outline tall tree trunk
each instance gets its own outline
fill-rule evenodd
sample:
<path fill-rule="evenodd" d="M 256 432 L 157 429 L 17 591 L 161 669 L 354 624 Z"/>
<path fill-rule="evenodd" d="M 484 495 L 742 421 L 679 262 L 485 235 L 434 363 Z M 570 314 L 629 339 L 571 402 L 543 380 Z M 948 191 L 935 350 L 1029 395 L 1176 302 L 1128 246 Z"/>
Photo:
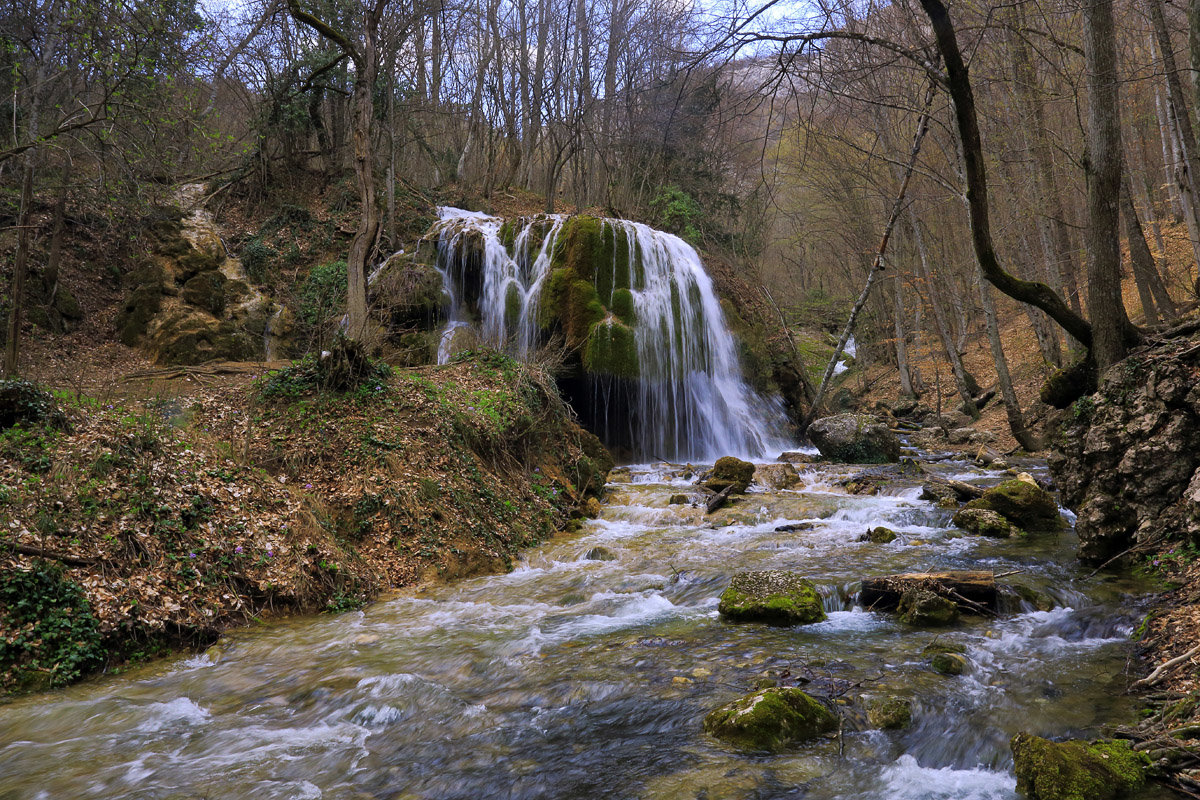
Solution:
<path fill-rule="evenodd" d="M 869 296 L 873 285 L 878 276 L 885 268 L 884 259 L 892 233 L 903 209 L 908 186 L 920 152 L 920 148 L 928 128 L 929 114 L 928 110 L 935 95 L 931 86 L 919 119 L 908 161 L 864 287 L 853 307 L 833 354 L 826 368 L 812 405 L 800 427 L 800 432 L 803 436 L 820 408 L 824 395 L 837 363 L 855 327 L 857 319 Z"/>
<path fill-rule="evenodd" d="M 1023 449 L 1032 452 L 1041 449 L 1042 444 L 1026 427 L 1018 399 L 1014 390 L 1000 336 L 998 321 L 991 287 L 979 268 L 979 292 L 984 313 L 987 333 L 1009 425 L 1013 436 Z"/>
<path fill-rule="evenodd" d="M 910 369 L 904 319 L 903 278 L 898 274 L 893 274 L 892 278 L 893 288 L 893 324 L 895 339 L 895 353 L 901 388 L 901 396 L 916 398 L 918 393 L 914 390 Z"/>
<path fill-rule="evenodd" d="M 1200 155 L 1197 151 L 1197 144 L 1178 69 L 1173 47 L 1160 0 L 1148 0 L 1147 4 L 1155 34 L 1156 42 L 1164 68 L 1167 91 L 1167 117 L 1175 132 L 1174 140 L 1181 158 L 1180 168 L 1183 175 L 1179 182 L 1182 191 L 1188 198 L 1184 208 L 1188 221 L 1189 235 L 1198 264 L 1200 264 Z"/>
<path fill-rule="evenodd" d="M 1068 301 L 1075 313 L 1082 315 L 1082 311 L 1075 265 L 1065 213 L 1057 180 L 1051 145 L 1051 137 L 1046 125 L 1044 109 L 1040 96 L 1037 72 L 1023 36 L 1010 30 L 1008 40 L 1013 67 L 1014 91 L 1023 118 L 1031 123 L 1029 132 L 1030 168 L 1033 174 L 1039 197 L 1038 224 L 1048 260 L 1046 274 L 1050 287 L 1057 292 L 1066 291 Z M 1019 27 L 1024 27 L 1024 14 L 1020 5 L 1015 5 L 1014 10 Z"/>
<path fill-rule="evenodd" d="M 925 284 L 936 329 L 951 367 L 956 389 L 963 403 L 970 406 L 974 399 L 967 380 L 965 368 L 962 363 L 961 356 L 954 342 L 940 290 L 933 279 L 933 271 L 921 225 L 914 210 L 910 206 L 908 218 L 918 252 L 921 277 Z"/>
<path fill-rule="evenodd" d="M 1088 112 L 1087 158 L 1089 223 L 1087 233 L 1089 293 L 1089 311 L 1093 324 L 1092 354 L 1100 372 L 1124 359 L 1126 352 L 1125 331 L 1131 327 L 1122 301 L 1119 230 L 1119 209 L 1122 156 L 1119 105 L 1119 85 L 1112 0 L 1084 0 L 1085 57 L 1087 64 Z M 1151 0 L 1151 4 L 1162 14 L 1157 0 Z"/>
<path fill-rule="evenodd" d="M 17 249 L 14 261 L 7 334 L 5 345 L 4 374 L 7 379 L 16 379 L 19 375 L 21 325 L 28 266 L 30 243 L 31 212 L 33 201 L 34 166 L 37 149 L 33 148 L 26 152 L 22 176 Z"/>
<path fill-rule="evenodd" d="M 1121 210 L 1124 220 L 1132 270 L 1142 303 L 1147 322 L 1156 324 L 1161 316 L 1172 320 L 1176 315 L 1176 310 L 1167 292 L 1145 238 L 1132 197 L 1132 186 L 1128 170 L 1124 170 L 1122 174 L 1121 197 Z"/>

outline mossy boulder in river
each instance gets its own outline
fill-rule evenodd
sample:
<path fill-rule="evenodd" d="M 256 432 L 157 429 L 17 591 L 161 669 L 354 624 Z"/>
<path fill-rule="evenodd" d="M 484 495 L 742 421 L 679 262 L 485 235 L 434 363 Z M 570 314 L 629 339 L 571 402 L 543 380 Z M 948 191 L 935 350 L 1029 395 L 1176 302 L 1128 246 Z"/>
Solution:
<path fill-rule="evenodd" d="M 755 473 L 755 465 L 750 462 L 743 461 L 734 457 L 726 456 L 717 460 L 713 468 L 705 477 L 704 486 L 709 489 L 718 493 L 732 485 L 732 493 L 744 493 L 748 488 Z"/>
<path fill-rule="evenodd" d="M 1133 751 L 1128 741 L 1106 740 L 1091 742 L 1072 740 L 1057 743 L 1025 733 L 1018 733 L 1011 741 L 1018 791 L 1030 800 L 1111 800 L 1125 795 L 1145 782 L 1149 760 L 1146 755 Z"/>
<path fill-rule="evenodd" d="M 710 712 L 704 719 L 704 731 L 721 740 L 746 749 L 778 751 L 792 744 L 814 738 L 837 727 L 837 718 L 829 709 L 799 689 L 771 687 L 757 691 Z"/>
<path fill-rule="evenodd" d="M 1064 523 L 1059 513 L 1058 505 L 1052 495 L 1026 476 L 1004 482 L 986 491 L 983 496 L 967 503 L 964 509 L 981 509 L 997 512 L 1018 528 L 1029 531 L 1055 531 L 1061 529 Z"/>
<path fill-rule="evenodd" d="M 872 727 L 887 730 L 908 728 L 912 722 L 912 704 L 909 699 L 894 697 L 876 698 L 870 701 L 867 708 L 868 721 Z"/>
<path fill-rule="evenodd" d="M 914 588 L 905 592 L 900 600 L 898 608 L 901 621 L 907 624 L 919 626 L 940 626 L 949 625 L 957 621 L 959 614 L 958 606 L 955 602 L 928 589 Z"/>
<path fill-rule="evenodd" d="M 954 525 L 973 534 L 997 538 L 1004 538 L 1023 535 L 1023 531 L 1012 524 L 1000 513 L 987 509 L 966 507 L 957 512 L 951 520 Z"/>
<path fill-rule="evenodd" d="M 763 622 L 775 625 L 792 625 L 822 622 L 826 616 L 821 599 L 812 583 L 796 574 L 785 571 L 754 571 L 736 574 L 729 587 L 720 596 L 718 611 L 727 618 L 739 622 Z"/>
<path fill-rule="evenodd" d="M 877 417 L 863 414 L 841 414 L 816 420 L 808 427 L 807 436 L 823 455 L 831 460 L 846 463 L 883 463 L 900 461 L 900 443 L 895 434 Z"/>

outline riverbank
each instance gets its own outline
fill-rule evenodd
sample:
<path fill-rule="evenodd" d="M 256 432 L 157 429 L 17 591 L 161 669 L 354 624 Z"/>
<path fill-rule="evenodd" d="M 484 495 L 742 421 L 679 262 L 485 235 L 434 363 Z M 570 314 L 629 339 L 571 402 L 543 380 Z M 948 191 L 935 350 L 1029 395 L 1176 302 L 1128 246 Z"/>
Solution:
<path fill-rule="evenodd" d="M 227 375 L 148 373 L 142 379 L 157 381 L 145 399 L 60 398 L 68 425 L 20 425 L 0 432 L 0 524 L 5 582 L 1 688 L 6 692 L 49 688 L 175 647 L 205 646 L 228 628 L 280 614 L 354 608 L 385 589 L 511 568 L 517 553 L 562 529 L 586 499 L 599 493 L 611 463 L 599 441 L 578 427 L 546 377 L 536 369 L 492 353 L 468 355 L 452 365 L 394 372 L 347 394 L 315 393 L 285 381 L 264 382 L 253 365 L 229 366 Z"/>

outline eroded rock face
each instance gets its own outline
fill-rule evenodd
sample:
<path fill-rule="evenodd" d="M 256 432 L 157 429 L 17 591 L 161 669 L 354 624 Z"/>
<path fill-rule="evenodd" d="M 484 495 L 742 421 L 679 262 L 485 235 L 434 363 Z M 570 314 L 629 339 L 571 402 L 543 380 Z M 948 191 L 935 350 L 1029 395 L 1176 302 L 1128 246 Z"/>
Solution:
<path fill-rule="evenodd" d="M 785 571 L 753 571 L 735 574 L 730 586 L 721 595 L 717 610 L 725 617 L 737 622 L 763 622 L 776 625 L 792 625 L 813 623 L 827 619 L 821 599 L 812 583 L 796 574 Z"/>
<path fill-rule="evenodd" d="M 704 731 L 723 741 L 745 749 L 776 751 L 836 729 L 838 719 L 829 709 L 799 689 L 791 688 L 768 687 L 736 700 L 709 713 L 704 719 Z"/>
<path fill-rule="evenodd" d="M 900 461 L 900 442 L 894 433 L 875 416 L 860 414 L 841 414 L 816 420 L 808 427 L 807 436 L 823 455 L 832 460 L 845 463 L 883 463 Z"/>
<path fill-rule="evenodd" d="M 1200 353 L 1185 354 L 1195 343 L 1186 341 L 1129 358 L 1107 371 L 1096 394 L 1082 397 L 1069 408 L 1049 462 L 1064 505 L 1076 512 L 1081 559 L 1100 563 L 1143 541 L 1165 535 L 1171 538 L 1200 540 L 1200 384 L 1195 377 L 1200 366 Z"/>
<path fill-rule="evenodd" d="M 270 333 L 267 326 L 280 309 L 242 280 L 245 276 L 237 259 L 230 258 L 216 233 L 190 219 L 182 223 L 174 220 L 162 220 L 153 227 L 153 250 L 147 262 L 127 276 L 131 291 L 115 322 L 120 340 L 126 345 L 140 347 L 158 363 L 168 365 L 198 364 L 215 360 L 241 360 L 264 357 L 269 333 L 276 339 L 283 331 L 279 318 Z"/>
<path fill-rule="evenodd" d="M 1018 733 L 1011 741 L 1018 792 L 1031 800 L 1110 800 L 1124 795 L 1145 782 L 1149 760 L 1146 755 L 1133 751 L 1129 741 L 1117 740 L 1052 742 L 1026 733 Z"/>

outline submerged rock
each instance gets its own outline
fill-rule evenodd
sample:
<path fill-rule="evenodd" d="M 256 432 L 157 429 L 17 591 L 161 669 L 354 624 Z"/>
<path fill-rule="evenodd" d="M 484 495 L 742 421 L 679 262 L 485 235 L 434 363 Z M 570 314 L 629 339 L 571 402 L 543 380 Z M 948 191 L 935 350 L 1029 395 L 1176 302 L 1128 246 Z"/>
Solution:
<path fill-rule="evenodd" d="M 747 489 L 753 478 L 755 471 L 755 465 L 750 462 L 743 461 L 734 457 L 727 456 L 718 459 L 704 481 L 704 487 L 718 493 L 728 487 L 732 486 L 732 493 L 744 493 Z"/>
<path fill-rule="evenodd" d="M 1059 530 L 1064 526 L 1056 501 L 1050 493 L 1040 487 L 1031 479 L 1018 478 L 1006 481 L 984 492 L 983 496 L 966 504 L 965 509 L 979 509 L 997 512 L 1018 528 L 1029 531 L 1040 531 Z"/>
<path fill-rule="evenodd" d="M 920 499 L 933 502 L 942 508 L 954 508 L 958 506 L 958 495 L 952 487 L 945 483 L 934 481 L 928 481 L 923 484 Z"/>
<path fill-rule="evenodd" d="M 907 624 L 919 626 L 942 626 L 951 624 L 958 620 L 959 613 L 958 606 L 953 600 L 943 597 L 928 589 L 916 588 L 906 591 L 900 600 L 898 608 L 901 621 Z"/>
<path fill-rule="evenodd" d="M 945 675 L 961 675 L 966 669 L 969 663 L 967 658 L 962 654 L 954 652 L 936 652 L 931 659 L 931 666 L 935 671 Z"/>
<path fill-rule="evenodd" d="M 896 531 L 886 527 L 878 526 L 867 532 L 866 537 L 867 541 L 878 544 L 885 544 L 895 541 L 899 536 Z"/>
<path fill-rule="evenodd" d="M 912 721 L 912 704 L 909 699 L 898 697 L 873 698 L 869 703 L 867 709 L 868 722 L 872 727 L 885 730 L 908 728 Z"/>
<path fill-rule="evenodd" d="M 824 456 L 832 460 L 847 463 L 876 463 L 897 462 L 900 457 L 900 443 L 895 434 L 875 416 L 861 414 L 842 414 L 820 419 L 810 425 L 807 432 L 808 437 Z"/>
<path fill-rule="evenodd" d="M 725 742 L 747 749 L 778 751 L 794 743 L 814 738 L 837 728 L 837 717 L 822 704 L 797 688 L 769 687 L 745 696 L 711 712 L 705 717 L 703 725 L 705 732 Z"/>
<path fill-rule="evenodd" d="M 1012 524 L 1002 515 L 995 511 L 978 508 L 965 507 L 954 515 L 952 522 L 955 526 L 973 534 L 991 537 L 1004 538 L 1024 535 L 1023 531 Z"/>
<path fill-rule="evenodd" d="M 610 549 L 602 546 L 597 546 L 588 550 L 584 556 L 584 560 L 603 561 L 614 561 L 617 557 Z"/>
<path fill-rule="evenodd" d="M 797 574 L 785 571 L 755 571 L 736 574 L 729 587 L 721 594 L 718 607 L 720 614 L 735 622 L 763 622 L 775 625 L 789 625 L 806 624 L 823 621 L 827 617 L 821 599 L 812 583 Z"/>
<path fill-rule="evenodd" d="M 1113 800 L 1137 788 L 1145 782 L 1150 760 L 1145 754 L 1133 751 L 1130 742 L 1122 740 L 1100 740 L 1089 742 L 1078 740 L 1054 742 L 1026 733 L 1018 733 L 1011 741 L 1018 791 L 1031 800 Z"/>
<path fill-rule="evenodd" d="M 754 481 L 762 485 L 775 490 L 789 489 L 800 483 L 800 477 L 794 466 L 788 463 L 758 464 L 754 472 Z"/>

